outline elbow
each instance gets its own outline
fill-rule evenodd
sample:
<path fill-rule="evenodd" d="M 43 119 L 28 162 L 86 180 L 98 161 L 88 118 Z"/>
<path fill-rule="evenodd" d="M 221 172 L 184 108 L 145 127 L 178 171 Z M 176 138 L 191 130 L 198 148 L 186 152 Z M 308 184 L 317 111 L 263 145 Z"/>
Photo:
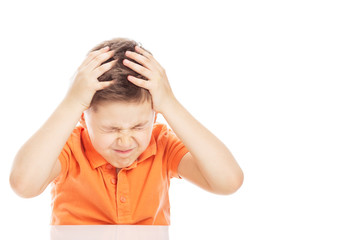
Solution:
<path fill-rule="evenodd" d="M 227 195 L 233 194 L 239 190 L 243 183 L 244 179 L 244 178 L 243 174 L 239 175 L 232 183 L 230 188 L 229 189 L 229 193 L 228 191 Z"/>
<path fill-rule="evenodd" d="M 242 185 L 243 185 L 244 177 L 243 171 L 240 168 L 240 172 L 237 176 L 234 184 L 233 194 L 234 193 L 238 190 L 239 190 Z"/>
<path fill-rule="evenodd" d="M 39 191 L 34 191 L 30 188 L 28 184 L 22 183 L 22 180 L 17 177 L 14 176 L 14 174 L 10 174 L 9 181 L 10 186 L 15 193 L 20 197 L 25 198 L 32 198 L 37 196 L 40 194 Z"/>
<path fill-rule="evenodd" d="M 228 179 L 226 186 L 221 189 L 218 193 L 218 194 L 225 195 L 229 195 L 233 194 L 238 191 L 243 184 L 244 179 L 244 175 L 241 169 L 240 170 L 240 171 Z"/>

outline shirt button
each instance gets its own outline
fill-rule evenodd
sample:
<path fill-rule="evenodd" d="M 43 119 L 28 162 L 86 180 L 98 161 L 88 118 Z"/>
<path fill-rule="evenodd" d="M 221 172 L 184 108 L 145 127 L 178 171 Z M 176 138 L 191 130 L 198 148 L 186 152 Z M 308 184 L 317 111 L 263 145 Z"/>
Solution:
<path fill-rule="evenodd" d="M 110 164 L 107 164 L 106 167 L 106 169 L 110 170 L 114 167 Z"/>
<path fill-rule="evenodd" d="M 120 199 L 121 202 L 124 203 L 126 202 L 126 198 L 123 196 L 121 196 Z"/>
<path fill-rule="evenodd" d="M 112 178 L 111 181 L 112 184 L 116 184 L 117 180 L 116 178 Z"/>

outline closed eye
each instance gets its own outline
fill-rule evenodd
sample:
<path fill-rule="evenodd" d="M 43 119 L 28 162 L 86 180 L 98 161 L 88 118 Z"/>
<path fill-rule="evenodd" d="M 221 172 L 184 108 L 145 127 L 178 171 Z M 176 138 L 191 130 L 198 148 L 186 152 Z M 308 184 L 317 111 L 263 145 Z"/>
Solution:
<path fill-rule="evenodd" d="M 110 133 L 120 131 L 121 131 L 123 130 L 117 127 L 114 127 L 104 126 L 100 128 L 102 132 L 106 133 Z M 143 123 L 138 124 L 131 128 L 133 130 L 134 130 L 138 131 L 143 130 L 147 127 L 149 122 L 148 121 Z"/>
<path fill-rule="evenodd" d="M 137 130 L 142 130 L 147 126 L 148 122 L 144 122 L 146 123 L 142 123 L 137 125 L 132 128 L 132 129 Z"/>
<path fill-rule="evenodd" d="M 115 132 L 117 130 L 115 129 L 102 129 L 102 132 L 109 133 Z"/>
<path fill-rule="evenodd" d="M 144 126 L 138 126 L 133 128 L 135 130 L 143 130 L 144 128 Z"/>

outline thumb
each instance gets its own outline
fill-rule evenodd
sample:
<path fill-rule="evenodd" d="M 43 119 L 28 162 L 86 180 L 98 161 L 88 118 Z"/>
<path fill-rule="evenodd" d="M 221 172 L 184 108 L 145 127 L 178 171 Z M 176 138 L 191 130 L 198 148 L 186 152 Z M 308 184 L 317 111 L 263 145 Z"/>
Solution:
<path fill-rule="evenodd" d="M 114 84 L 116 80 L 112 80 L 112 81 L 99 82 L 99 86 L 98 90 L 101 90 L 108 87 L 113 84 Z"/>

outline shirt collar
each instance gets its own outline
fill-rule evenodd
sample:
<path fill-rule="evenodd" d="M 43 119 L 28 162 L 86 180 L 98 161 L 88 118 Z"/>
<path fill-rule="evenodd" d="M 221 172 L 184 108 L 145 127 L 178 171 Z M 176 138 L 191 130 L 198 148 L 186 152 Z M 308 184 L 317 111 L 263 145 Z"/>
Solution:
<path fill-rule="evenodd" d="M 84 148 L 86 157 L 90 163 L 91 167 L 94 169 L 99 167 L 108 163 L 95 149 L 92 144 L 89 136 L 87 128 L 85 127 L 82 132 L 82 141 Z M 156 154 L 157 149 L 156 142 L 154 135 L 152 134 L 150 142 L 148 146 L 143 153 L 139 156 L 137 160 L 135 161 L 129 166 L 123 169 L 128 170 L 136 167 L 138 163 L 140 163 L 147 159 Z"/>

